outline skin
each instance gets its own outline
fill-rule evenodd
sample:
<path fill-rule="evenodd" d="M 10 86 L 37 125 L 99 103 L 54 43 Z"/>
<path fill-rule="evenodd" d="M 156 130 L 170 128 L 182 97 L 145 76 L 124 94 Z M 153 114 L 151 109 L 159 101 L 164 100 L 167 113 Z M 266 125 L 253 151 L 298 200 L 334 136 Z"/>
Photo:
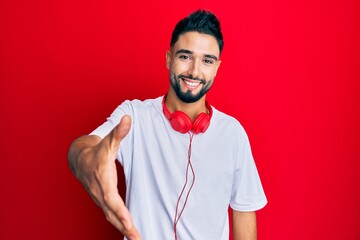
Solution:
<path fill-rule="evenodd" d="M 118 193 L 117 184 L 117 175 L 115 162 L 118 150 L 121 146 L 121 142 L 128 132 L 131 126 L 131 120 L 129 116 L 125 115 L 120 122 L 107 136 L 102 139 L 96 136 L 82 136 L 77 139 L 71 144 L 68 155 L 68 159 L 69 165 L 73 173 L 83 185 L 94 201 L 103 211 L 108 221 L 118 229 L 125 236 L 130 240 L 139 240 L 141 237 L 133 222 L 131 215 L 123 200 Z M 181 35 L 178 40 L 170 50 L 166 52 L 166 65 L 169 71 L 170 79 L 170 86 L 167 93 L 166 105 L 171 113 L 177 110 L 184 111 L 193 121 L 200 112 L 208 112 L 205 106 L 206 93 L 211 87 L 221 62 L 219 59 L 220 53 L 217 41 L 213 36 L 196 32 L 188 32 Z M 243 212 L 233 211 L 233 231 L 235 240 L 252 240 L 256 239 L 256 217 L 255 212 Z M 193 102 L 185 102 L 179 98 L 178 94 L 183 95 L 187 95 Z M 178 93 L 173 89 L 175 85 L 178 89 Z"/>
<path fill-rule="evenodd" d="M 190 91 L 192 95 L 196 95 L 205 87 L 211 87 L 221 62 L 219 59 L 220 53 L 217 41 L 213 36 L 196 32 L 188 32 L 181 35 L 178 40 L 170 50 L 166 54 L 166 63 L 170 76 L 170 82 L 174 81 L 173 76 L 177 76 L 181 75 L 186 76 L 191 76 L 196 79 L 200 79 L 206 83 L 200 83 L 196 88 L 192 89 L 186 84 L 184 80 L 195 82 L 199 82 L 199 80 L 194 80 L 187 78 L 180 78 L 178 83 L 181 91 L 184 93 Z M 186 103 L 179 99 L 172 87 L 170 87 L 167 94 L 166 105 L 171 113 L 177 110 L 184 111 L 193 121 L 200 112 L 207 112 L 205 105 L 206 94 L 204 95 L 197 101 L 192 103 Z"/>
<path fill-rule="evenodd" d="M 129 116 L 124 116 L 119 123 L 107 136 L 102 139 L 94 135 L 88 136 L 82 136 L 74 141 L 69 148 L 68 159 L 71 170 L 83 185 L 96 204 L 102 209 L 108 221 L 113 225 L 125 236 L 130 240 L 137 240 L 141 239 L 140 235 L 133 223 L 130 213 L 119 194 L 117 187 L 117 175 L 115 162 L 117 153 L 121 144 L 121 140 L 125 137 L 129 130 L 131 125 L 131 120 Z"/>
<path fill-rule="evenodd" d="M 233 236 L 234 240 L 256 240 L 257 238 L 257 231 L 256 216 L 256 212 L 241 212 L 233 210 L 232 211 L 232 216 L 233 232 Z"/>

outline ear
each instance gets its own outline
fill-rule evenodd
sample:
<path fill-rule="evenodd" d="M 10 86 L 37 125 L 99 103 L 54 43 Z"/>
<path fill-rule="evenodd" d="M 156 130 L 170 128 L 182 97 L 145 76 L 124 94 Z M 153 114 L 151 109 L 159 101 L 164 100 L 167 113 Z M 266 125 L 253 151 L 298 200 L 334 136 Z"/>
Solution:
<path fill-rule="evenodd" d="M 217 64 L 215 71 L 215 77 L 217 74 L 217 72 L 220 66 L 221 62 L 221 60 L 219 60 L 218 59 Z"/>
<path fill-rule="evenodd" d="M 166 64 L 168 71 L 170 68 L 172 55 L 169 49 L 166 53 Z"/>

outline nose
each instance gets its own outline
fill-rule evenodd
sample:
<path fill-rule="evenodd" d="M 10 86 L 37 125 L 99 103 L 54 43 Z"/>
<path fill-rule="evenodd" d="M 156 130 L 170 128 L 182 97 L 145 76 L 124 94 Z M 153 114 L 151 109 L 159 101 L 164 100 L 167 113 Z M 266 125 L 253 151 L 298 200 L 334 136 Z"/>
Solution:
<path fill-rule="evenodd" d="M 200 67 L 198 61 L 193 61 L 189 67 L 188 74 L 192 76 L 194 78 L 198 78 L 200 73 Z"/>

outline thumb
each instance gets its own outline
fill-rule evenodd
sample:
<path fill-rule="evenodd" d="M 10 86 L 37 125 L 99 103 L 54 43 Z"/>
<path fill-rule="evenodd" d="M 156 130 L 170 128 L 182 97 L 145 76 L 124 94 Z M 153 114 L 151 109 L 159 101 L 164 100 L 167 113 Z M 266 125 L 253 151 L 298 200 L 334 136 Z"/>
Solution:
<path fill-rule="evenodd" d="M 130 116 L 126 115 L 124 115 L 121 119 L 119 124 L 112 130 L 109 137 L 110 137 L 110 147 L 113 148 L 117 148 L 122 140 L 123 140 L 128 133 L 130 129 L 131 125 L 131 120 Z"/>

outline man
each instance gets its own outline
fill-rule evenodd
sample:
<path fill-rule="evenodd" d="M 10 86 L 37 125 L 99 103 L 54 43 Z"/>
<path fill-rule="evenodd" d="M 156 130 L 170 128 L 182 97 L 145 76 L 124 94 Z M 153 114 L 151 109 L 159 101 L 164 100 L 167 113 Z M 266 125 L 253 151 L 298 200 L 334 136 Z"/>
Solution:
<path fill-rule="evenodd" d="M 117 108 L 105 123 L 88 136 L 82 136 L 73 142 L 69 151 L 69 164 L 75 176 L 80 180 L 95 202 L 101 207 L 109 221 L 125 235 L 126 239 L 164 240 L 172 239 L 221 240 L 229 238 L 228 213 L 228 206 L 232 207 L 234 239 L 256 239 L 256 211 L 266 205 L 266 200 L 251 152 L 249 142 L 245 132 L 238 121 L 210 106 L 206 101 L 206 94 L 211 87 L 221 62 L 219 58 L 223 47 L 223 39 L 218 20 L 212 13 L 199 10 L 179 22 L 173 32 L 169 50 L 166 54 L 166 63 L 169 70 L 170 86 L 165 96 L 144 101 L 126 101 Z M 119 160 L 123 167 L 126 180 L 126 206 L 118 193 L 115 159 Z"/>

